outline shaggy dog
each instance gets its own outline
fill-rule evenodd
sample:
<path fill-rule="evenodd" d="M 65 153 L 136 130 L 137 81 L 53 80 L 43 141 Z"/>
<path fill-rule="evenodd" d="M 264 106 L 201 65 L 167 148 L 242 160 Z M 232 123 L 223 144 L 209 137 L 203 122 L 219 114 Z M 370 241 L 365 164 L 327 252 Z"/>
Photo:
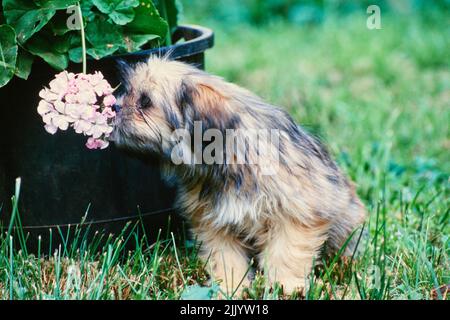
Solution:
<path fill-rule="evenodd" d="M 365 209 L 355 192 L 355 188 L 339 169 L 319 142 L 300 128 L 285 111 L 267 103 L 249 91 L 187 64 L 162 58 L 150 58 L 148 62 L 124 69 L 124 92 L 118 99 L 119 110 L 112 139 L 118 146 L 145 155 L 157 155 L 166 176 L 176 179 L 178 190 L 177 206 L 190 222 L 194 236 L 201 244 L 202 257 L 206 260 L 212 278 L 221 281 L 222 288 L 229 293 L 236 289 L 240 283 L 249 284 L 247 275 L 251 257 L 255 257 L 260 269 L 271 283 L 280 282 L 287 293 L 306 287 L 313 263 L 321 253 L 339 250 L 352 232 L 365 219 Z M 266 139 L 252 140 L 255 136 L 247 132 L 269 132 L 278 133 L 275 142 Z M 217 148 L 211 155 L 215 161 L 201 161 L 205 151 L 213 142 Z M 345 248 L 345 253 L 352 253 L 356 241 L 352 239 Z M 276 168 L 269 174 L 263 169 L 268 163 Z M 229 131 L 239 143 L 229 144 Z M 202 140 L 189 138 L 200 132 Z"/>

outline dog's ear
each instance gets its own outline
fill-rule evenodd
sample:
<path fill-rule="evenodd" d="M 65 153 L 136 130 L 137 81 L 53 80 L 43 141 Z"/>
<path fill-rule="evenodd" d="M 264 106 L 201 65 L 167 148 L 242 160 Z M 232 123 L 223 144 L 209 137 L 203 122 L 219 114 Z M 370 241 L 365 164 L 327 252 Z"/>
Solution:
<path fill-rule="evenodd" d="M 223 132 L 227 129 L 236 129 L 238 124 L 239 116 L 234 114 L 231 107 L 231 99 L 220 92 L 220 90 L 206 83 L 194 83 L 183 81 L 181 87 L 178 98 L 178 105 L 183 118 L 184 122 L 188 128 L 193 128 L 194 121 L 202 121 L 203 132 L 209 129 L 217 129 Z"/>

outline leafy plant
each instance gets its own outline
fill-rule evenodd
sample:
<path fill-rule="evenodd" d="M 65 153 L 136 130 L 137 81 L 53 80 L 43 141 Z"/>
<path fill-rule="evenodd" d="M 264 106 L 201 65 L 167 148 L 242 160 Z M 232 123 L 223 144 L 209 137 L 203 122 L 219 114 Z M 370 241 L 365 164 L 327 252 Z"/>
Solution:
<path fill-rule="evenodd" d="M 171 44 L 171 34 L 175 29 L 177 24 L 178 6 L 177 0 L 27 0 L 2 0 L 2 11 L 0 11 L 0 87 L 8 83 L 14 75 L 26 80 L 31 72 L 32 63 L 37 56 L 57 70 L 62 70 L 68 67 L 69 62 L 80 63 L 82 59 L 82 42 L 80 34 L 81 22 L 86 32 L 86 45 L 87 53 L 91 58 L 98 59 L 109 55 L 133 52 L 163 45 Z M 81 15 L 77 11 L 76 6 L 79 2 L 81 9 Z"/>

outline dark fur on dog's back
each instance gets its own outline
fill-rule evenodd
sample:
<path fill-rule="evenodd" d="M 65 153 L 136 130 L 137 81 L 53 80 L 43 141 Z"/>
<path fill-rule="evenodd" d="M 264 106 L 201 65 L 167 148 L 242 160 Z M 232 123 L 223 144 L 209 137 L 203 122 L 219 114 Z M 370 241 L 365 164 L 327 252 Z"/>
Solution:
<path fill-rule="evenodd" d="M 210 256 L 211 275 L 223 280 L 231 278 L 226 273 L 233 272 L 239 275 L 228 285 L 235 286 L 246 271 L 250 252 L 256 252 L 261 266 L 271 281 L 280 281 L 288 291 L 304 286 L 314 258 L 326 240 L 334 251 L 338 249 L 350 234 L 364 219 L 365 211 L 352 185 L 338 168 L 321 143 L 298 126 L 284 110 L 266 103 L 249 91 L 185 64 L 163 59 L 150 59 L 148 63 L 137 65 L 135 69 L 127 71 L 127 89 L 125 95 L 119 98 L 122 108 L 113 137 L 117 144 L 144 154 L 156 154 L 161 160 L 162 166 L 168 177 L 174 177 L 179 185 L 178 207 L 192 221 L 192 230 L 203 245 L 203 257 Z M 173 164 L 171 156 L 175 147 L 180 146 L 180 141 L 172 139 L 176 129 L 183 129 L 194 136 L 196 120 L 202 124 L 202 134 L 214 128 L 225 136 L 230 128 L 236 131 L 235 138 L 243 142 L 236 147 L 244 149 L 245 163 L 239 164 L 227 160 L 230 150 L 225 147 L 222 154 L 223 163 L 205 164 L 186 163 L 178 165 Z M 275 129 L 279 134 L 276 146 L 272 141 L 260 145 L 246 139 L 245 133 L 252 130 L 266 130 Z M 261 157 L 269 163 L 278 165 L 276 174 L 264 175 L 262 166 L 257 162 Z M 183 152 L 194 154 L 196 145 L 192 141 L 181 144 Z M 204 150 L 209 144 L 201 141 L 200 150 Z"/>

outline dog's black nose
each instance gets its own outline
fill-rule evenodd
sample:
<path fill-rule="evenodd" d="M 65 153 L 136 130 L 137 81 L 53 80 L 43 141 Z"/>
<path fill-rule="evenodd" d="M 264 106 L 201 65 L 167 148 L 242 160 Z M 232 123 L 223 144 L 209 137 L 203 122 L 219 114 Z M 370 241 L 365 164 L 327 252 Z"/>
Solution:
<path fill-rule="evenodd" d="M 119 112 L 121 108 L 121 106 L 117 104 L 115 104 L 111 107 L 114 112 Z"/>

